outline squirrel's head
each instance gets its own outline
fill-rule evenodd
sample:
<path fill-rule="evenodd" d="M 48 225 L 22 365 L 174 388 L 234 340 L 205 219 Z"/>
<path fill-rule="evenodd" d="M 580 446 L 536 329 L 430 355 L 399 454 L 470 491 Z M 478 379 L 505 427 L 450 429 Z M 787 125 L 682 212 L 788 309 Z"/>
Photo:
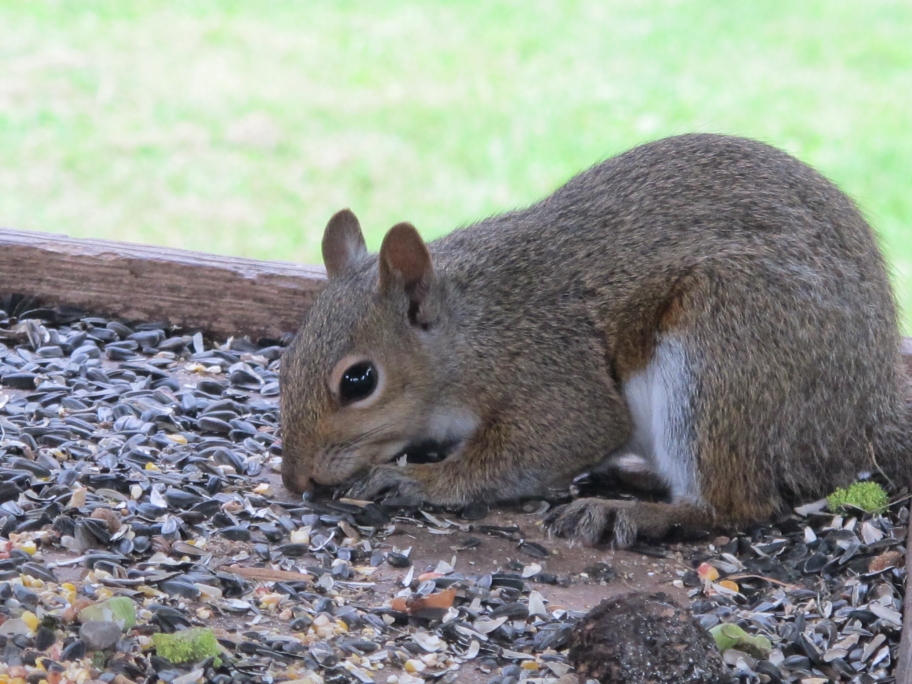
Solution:
<path fill-rule="evenodd" d="M 283 356 L 280 381 L 283 442 L 282 476 L 287 489 L 304 492 L 313 484 L 338 485 L 371 465 L 388 462 L 408 451 L 432 446 L 441 451 L 462 442 L 475 425 L 472 417 L 457 409 L 440 407 L 441 374 L 432 352 L 444 331 L 441 319 L 445 304 L 444 288 L 438 284 L 426 244 L 412 225 L 403 222 L 388 230 L 378 255 L 368 255 L 358 220 L 349 209 L 336 213 L 327 225 L 321 246 L 328 279 L 326 289 L 318 296 L 303 326 Z"/>

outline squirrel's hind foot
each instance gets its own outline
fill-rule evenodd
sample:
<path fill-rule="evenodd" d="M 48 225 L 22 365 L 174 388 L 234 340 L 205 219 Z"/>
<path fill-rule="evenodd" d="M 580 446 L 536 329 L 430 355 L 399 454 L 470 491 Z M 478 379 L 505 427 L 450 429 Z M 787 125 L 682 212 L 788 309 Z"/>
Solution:
<path fill-rule="evenodd" d="M 709 509 L 698 505 L 682 503 L 661 503 L 625 500 L 611 500 L 591 497 L 578 499 L 557 508 L 546 517 L 545 524 L 550 532 L 590 546 L 610 542 L 615 548 L 626 548 L 631 546 L 640 538 L 660 539 L 666 536 L 673 530 L 678 530 L 689 536 L 707 534 L 715 525 L 714 517 Z"/>
<path fill-rule="evenodd" d="M 636 523 L 626 515 L 636 502 L 621 500 L 607 500 L 592 497 L 578 499 L 554 509 L 545 519 L 545 524 L 550 533 L 590 546 L 609 541 L 618 548 L 626 548 L 633 544 L 637 536 Z"/>

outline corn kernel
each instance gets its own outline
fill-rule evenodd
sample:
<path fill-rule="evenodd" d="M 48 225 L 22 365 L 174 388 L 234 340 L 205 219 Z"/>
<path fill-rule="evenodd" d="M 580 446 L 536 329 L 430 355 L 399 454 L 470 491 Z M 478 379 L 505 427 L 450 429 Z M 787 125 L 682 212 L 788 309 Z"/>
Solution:
<path fill-rule="evenodd" d="M 30 555 L 34 555 L 37 551 L 37 547 L 34 541 L 30 540 L 14 545 L 14 548 L 24 552 Z"/>
<path fill-rule="evenodd" d="M 259 603 L 262 608 L 275 608 L 283 600 L 283 595 L 275 592 L 263 595 L 259 599 Z"/>
<path fill-rule="evenodd" d="M 413 674 L 422 672 L 426 669 L 426 665 L 422 661 L 415 659 L 408 659 L 404 664 L 404 668 L 408 673 Z"/>
<path fill-rule="evenodd" d="M 306 545 L 310 543 L 310 535 L 311 529 L 308 525 L 307 527 L 297 528 L 290 533 L 290 541 L 293 543 Z"/>
<path fill-rule="evenodd" d="M 705 581 L 716 581 L 719 577 L 719 573 L 716 568 L 707 562 L 702 562 L 697 569 L 697 573 L 700 578 Z"/>
<path fill-rule="evenodd" d="M 31 588 L 35 588 L 40 589 L 45 587 L 45 582 L 38 578 L 22 574 L 24 575 L 20 575 L 20 580 L 23 586 Z"/>
<path fill-rule="evenodd" d="M 732 591 L 736 592 L 740 592 L 739 586 L 737 583 L 731 580 L 722 580 L 717 583 L 720 587 L 724 587 Z"/>
<path fill-rule="evenodd" d="M 160 597 L 164 595 L 164 593 L 157 589 L 148 585 L 140 585 L 135 588 L 137 592 L 149 597 L 156 598 Z"/>
<path fill-rule="evenodd" d="M 39 620 L 36 614 L 31 611 L 25 610 L 20 616 L 23 621 L 29 628 L 33 632 L 35 632 L 39 623 Z"/>

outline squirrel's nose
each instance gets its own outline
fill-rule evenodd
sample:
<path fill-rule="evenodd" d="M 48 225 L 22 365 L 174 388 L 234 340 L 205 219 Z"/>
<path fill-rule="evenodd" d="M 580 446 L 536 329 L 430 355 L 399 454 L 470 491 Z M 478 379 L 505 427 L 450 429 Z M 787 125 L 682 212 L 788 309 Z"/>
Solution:
<path fill-rule="evenodd" d="M 291 491 L 297 493 L 301 493 L 309 491 L 314 488 L 314 483 L 309 474 L 306 468 L 295 467 L 289 460 L 283 460 L 282 469 L 282 480 L 285 487 Z"/>

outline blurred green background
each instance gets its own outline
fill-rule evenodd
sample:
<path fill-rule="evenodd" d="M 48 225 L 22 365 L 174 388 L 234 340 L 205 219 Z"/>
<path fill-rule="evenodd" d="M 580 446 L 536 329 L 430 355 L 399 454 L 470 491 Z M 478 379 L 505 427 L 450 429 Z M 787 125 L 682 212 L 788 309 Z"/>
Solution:
<path fill-rule="evenodd" d="M 267 258 L 318 263 L 321 230 L 334 210 L 348 205 L 358 213 L 374 249 L 388 225 L 410 219 L 429 237 L 492 213 L 530 203 L 590 164 L 648 139 L 695 130 L 742 134 L 770 141 L 816 166 L 855 198 L 878 231 L 891 263 L 908 333 L 912 324 L 912 3 L 886 0 L 646 1 L 431 1 L 65 2 L 0 2 L 0 225 Z"/>

